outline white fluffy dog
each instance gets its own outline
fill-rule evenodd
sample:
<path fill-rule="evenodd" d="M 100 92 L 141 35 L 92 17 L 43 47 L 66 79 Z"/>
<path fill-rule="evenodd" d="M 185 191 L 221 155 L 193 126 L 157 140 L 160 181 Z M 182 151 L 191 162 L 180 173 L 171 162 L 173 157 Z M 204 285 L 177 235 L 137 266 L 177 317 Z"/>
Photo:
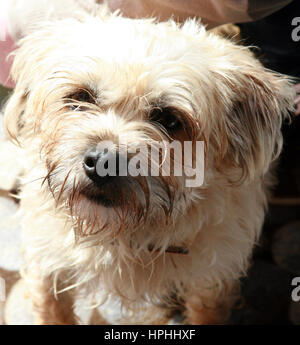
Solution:
<path fill-rule="evenodd" d="M 76 317 L 66 307 L 64 295 L 94 295 L 96 300 L 99 293 L 119 298 L 124 307 L 136 313 L 136 322 L 159 322 L 148 319 L 142 313 L 143 307 L 154 306 L 147 315 L 170 315 L 164 311 L 180 305 L 188 323 L 207 324 L 224 322 L 238 294 L 239 278 L 246 272 L 253 247 L 260 235 L 266 204 L 266 185 L 270 164 L 280 153 L 282 141 L 280 129 L 282 121 L 292 106 L 294 93 L 288 79 L 263 68 L 247 49 L 206 31 L 202 25 L 193 19 L 179 25 L 172 21 L 157 24 L 154 20 L 131 20 L 118 15 L 101 14 L 97 16 L 83 16 L 81 20 L 67 19 L 44 24 L 23 39 L 16 53 L 12 74 L 17 85 L 5 108 L 6 131 L 20 148 L 23 169 L 19 194 L 22 217 L 23 244 L 25 264 L 22 273 L 34 304 L 38 323 L 53 324 L 75 322 Z M 132 149 L 144 144 L 178 141 L 205 142 L 205 180 L 200 187 L 186 187 L 184 176 L 127 176 L 101 177 L 95 168 L 104 153 L 99 151 L 99 145 L 104 141 L 114 142 L 114 154 L 123 155 L 119 140 Z"/>

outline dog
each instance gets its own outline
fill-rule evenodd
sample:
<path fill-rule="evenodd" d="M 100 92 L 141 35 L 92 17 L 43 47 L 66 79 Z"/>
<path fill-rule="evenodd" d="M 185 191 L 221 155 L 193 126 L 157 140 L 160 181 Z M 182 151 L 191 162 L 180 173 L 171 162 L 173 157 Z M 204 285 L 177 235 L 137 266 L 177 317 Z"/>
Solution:
<path fill-rule="evenodd" d="M 96 15 L 83 15 L 81 19 L 65 19 L 42 24 L 20 41 L 15 57 L 11 75 L 17 84 L 6 105 L 4 117 L 7 134 L 19 148 L 18 163 L 22 165 L 19 190 L 24 262 L 22 274 L 35 310 L 36 322 L 40 324 L 65 324 L 78 322 L 72 307 L 74 296 L 91 296 L 99 302 L 109 296 L 120 300 L 122 306 L 136 316 L 135 323 L 164 323 L 174 309 L 180 308 L 188 324 L 224 324 L 239 295 L 239 278 L 246 274 L 253 248 L 259 238 L 267 203 L 267 194 L 272 182 L 270 167 L 279 155 L 282 147 L 281 124 L 292 108 L 294 92 L 288 78 L 265 69 L 248 49 L 207 31 L 195 18 L 178 25 L 175 21 L 158 22 L 154 19 L 127 19 L 116 13 Z M 198 154 L 195 150 L 197 142 L 203 142 L 204 178 L 200 186 L 187 185 L 187 173 L 177 176 L 171 168 L 169 175 L 161 173 L 165 150 L 158 151 L 158 175 L 121 176 L 119 162 L 114 176 L 100 174 L 97 166 L 110 156 L 121 158 L 130 153 L 123 161 L 126 167 L 137 148 L 175 142 L 191 142 L 188 151 L 179 153 L 179 158 L 191 154 L 193 167 Z M 177 161 L 172 153 L 166 167 Z M 145 163 L 154 162 L 142 153 Z M 110 143 L 105 151 L 102 145 L 105 141 Z"/>

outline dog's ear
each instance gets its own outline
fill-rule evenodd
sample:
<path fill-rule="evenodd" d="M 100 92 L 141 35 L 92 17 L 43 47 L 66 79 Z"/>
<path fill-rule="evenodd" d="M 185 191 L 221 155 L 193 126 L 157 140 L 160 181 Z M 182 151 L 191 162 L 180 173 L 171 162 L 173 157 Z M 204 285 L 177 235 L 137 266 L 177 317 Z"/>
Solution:
<path fill-rule="evenodd" d="M 281 124 L 284 119 L 289 117 L 289 112 L 293 109 L 294 95 L 294 91 L 291 83 L 288 78 L 265 69 L 250 53 L 246 53 L 240 60 L 240 65 L 236 66 L 230 73 L 230 77 L 227 77 L 225 81 L 227 90 L 231 90 L 231 100 L 230 105 L 223 115 L 222 132 L 222 137 L 225 138 L 220 145 L 219 150 L 223 159 L 219 160 L 224 167 L 234 167 L 241 170 L 241 179 L 247 178 L 252 179 L 258 175 L 262 175 L 267 172 L 272 161 L 277 158 L 280 153 L 282 146 Z"/>
<path fill-rule="evenodd" d="M 11 96 L 6 103 L 4 110 L 4 122 L 7 132 L 11 139 L 17 142 L 21 135 L 25 120 L 26 109 L 27 101 L 30 95 L 30 88 L 36 75 L 40 75 L 40 69 L 38 69 L 38 64 L 44 51 L 43 49 L 39 49 L 39 43 L 44 41 L 42 37 L 29 35 L 19 40 L 18 45 L 19 46 L 13 53 L 14 59 L 10 74 L 10 75 L 16 86 Z"/>
<path fill-rule="evenodd" d="M 23 126 L 23 115 L 25 111 L 26 105 L 26 101 L 28 96 L 28 92 L 22 88 L 16 88 L 13 92 L 6 105 L 4 109 L 4 123 L 6 131 L 9 136 L 13 141 L 17 142 L 22 130 Z"/>
<path fill-rule="evenodd" d="M 13 52 L 14 59 L 12 67 L 10 73 L 10 75 L 16 86 L 13 91 L 4 108 L 4 123 L 6 131 L 10 138 L 17 143 L 21 133 L 24 123 L 24 114 L 26 109 L 26 105 L 29 94 L 29 89 L 30 81 L 33 75 L 33 65 L 31 63 L 34 51 L 31 51 L 25 47 L 24 49 L 22 42 L 25 40 L 23 39 L 18 42 L 19 48 Z"/>

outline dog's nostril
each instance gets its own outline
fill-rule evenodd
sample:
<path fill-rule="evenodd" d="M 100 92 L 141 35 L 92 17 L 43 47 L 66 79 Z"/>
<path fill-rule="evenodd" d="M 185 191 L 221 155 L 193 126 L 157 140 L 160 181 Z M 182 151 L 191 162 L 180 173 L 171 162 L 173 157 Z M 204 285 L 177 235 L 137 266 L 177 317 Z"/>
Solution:
<path fill-rule="evenodd" d="M 87 175 L 91 178 L 92 178 L 92 175 L 96 175 L 96 168 L 99 157 L 99 152 L 98 152 L 95 150 L 91 150 L 86 153 L 83 160 L 83 167 Z"/>
<path fill-rule="evenodd" d="M 89 168 L 95 168 L 96 163 L 95 160 L 89 157 L 85 158 L 84 162 L 85 166 L 87 166 Z"/>
<path fill-rule="evenodd" d="M 121 176 L 126 176 L 127 172 L 127 156 L 119 155 L 119 153 L 113 150 L 99 150 L 94 148 L 86 152 L 83 159 L 83 167 L 87 176 L 88 177 L 99 185 L 103 185 L 103 184 L 108 182 L 117 181 L 116 177 Z"/>

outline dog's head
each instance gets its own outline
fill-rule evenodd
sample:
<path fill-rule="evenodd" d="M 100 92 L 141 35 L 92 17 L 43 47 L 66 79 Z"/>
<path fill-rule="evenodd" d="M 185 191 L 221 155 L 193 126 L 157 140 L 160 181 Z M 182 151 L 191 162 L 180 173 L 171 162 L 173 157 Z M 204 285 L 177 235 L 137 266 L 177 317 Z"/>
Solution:
<path fill-rule="evenodd" d="M 201 196 L 201 190 L 209 187 L 217 176 L 227 185 L 237 182 L 246 183 L 263 175 L 280 151 L 281 143 L 280 126 L 292 102 L 293 94 L 287 79 L 264 69 L 248 50 L 207 32 L 203 26 L 191 19 L 180 27 L 171 21 L 167 23 L 156 23 L 152 20 L 132 20 L 110 15 L 105 19 L 90 17 L 80 21 L 68 20 L 47 24 L 20 42 L 13 68 L 13 77 L 16 81 L 16 88 L 6 108 L 5 117 L 9 133 L 27 148 L 38 142 L 36 155 L 46 169 L 44 188 L 51 192 L 58 206 L 65 207 L 76 220 L 79 235 L 93 234 L 106 228 L 115 229 L 114 236 L 124 225 L 129 233 L 141 226 L 172 227 L 174 222 L 187 212 L 192 203 Z M 189 176 L 184 168 L 182 174 L 175 174 L 176 165 L 183 167 L 187 155 L 193 160 L 187 163 L 194 167 L 196 158 L 204 151 L 205 158 L 205 181 L 202 187 L 186 184 Z M 166 161 L 167 146 L 175 142 L 181 148 L 176 154 L 173 146 Z M 149 152 L 151 146 L 157 154 L 155 160 Z M 185 152 L 183 144 L 187 142 L 191 143 Z M 111 168 L 114 174 L 101 174 Z M 168 173 L 163 173 L 164 167 L 171 167 Z M 157 169 L 157 174 L 150 174 L 153 167 Z M 197 142 L 203 142 L 203 146 L 196 146 Z"/>

